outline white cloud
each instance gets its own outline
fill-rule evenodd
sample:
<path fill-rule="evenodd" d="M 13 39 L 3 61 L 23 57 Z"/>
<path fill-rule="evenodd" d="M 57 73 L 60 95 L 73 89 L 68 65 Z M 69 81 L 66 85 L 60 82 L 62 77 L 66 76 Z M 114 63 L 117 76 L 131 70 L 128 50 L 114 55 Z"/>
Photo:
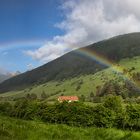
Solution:
<path fill-rule="evenodd" d="M 29 71 L 33 69 L 34 67 L 32 63 L 28 63 L 30 64 L 27 64 L 27 70 L 29 70 Z"/>
<path fill-rule="evenodd" d="M 73 0 L 69 1 L 66 1 L 62 6 L 66 19 L 60 23 L 57 24 L 57 26 L 66 32 L 65 34 L 60 36 L 56 36 L 50 41 L 40 48 L 33 51 L 30 50 L 26 52 L 27 54 L 35 59 L 40 60 L 43 62 L 47 62 L 52 60 L 58 57 L 71 50 L 94 42 L 97 41 L 120 34 L 128 33 L 132 32 L 136 32 L 140 31 L 140 7 L 139 9 L 140 1 L 138 0 L 104 0 Z"/>
<path fill-rule="evenodd" d="M 66 49 L 62 44 L 58 42 L 59 43 L 55 43 L 52 41 L 53 42 L 49 42 L 43 46 L 38 49 L 34 51 L 28 50 L 30 51 L 26 51 L 26 55 L 27 54 L 31 56 L 35 59 L 40 60 L 43 62 L 47 62 L 52 60 L 56 58 L 65 53 Z"/>

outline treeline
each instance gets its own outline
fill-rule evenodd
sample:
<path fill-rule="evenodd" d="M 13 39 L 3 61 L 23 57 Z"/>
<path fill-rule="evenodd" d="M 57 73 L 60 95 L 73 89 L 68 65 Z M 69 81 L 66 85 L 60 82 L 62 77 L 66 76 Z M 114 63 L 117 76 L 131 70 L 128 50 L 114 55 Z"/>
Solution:
<path fill-rule="evenodd" d="M 118 96 L 108 96 L 104 101 L 104 102 L 95 106 L 88 106 L 83 103 L 79 102 L 73 102 L 69 103 L 65 102 L 61 103 L 49 104 L 48 103 L 34 100 L 34 101 L 29 100 L 25 99 L 18 101 L 14 104 L 11 104 L 7 102 L 0 103 L 0 113 L 4 115 L 8 115 L 8 116 L 22 119 L 31 120 L 39 120 L 43 121 L 47 123 L 60 124 L 65 124 L 73 126 L 80 126 L 87 127 L 91 126 L 98 127 L 111 128 L 113 127 L 122 129 L 139 130 L 140 130 L 140 104 L 124 104 L 122 98 Z"/>

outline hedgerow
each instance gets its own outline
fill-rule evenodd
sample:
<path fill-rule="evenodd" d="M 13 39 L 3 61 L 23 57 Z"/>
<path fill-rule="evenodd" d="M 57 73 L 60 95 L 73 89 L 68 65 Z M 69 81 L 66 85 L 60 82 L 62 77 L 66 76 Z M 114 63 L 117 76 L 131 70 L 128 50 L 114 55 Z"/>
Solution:
<path fill-rule="evenodd" d="M 65 124 L 73 126 L 87 127 L 92 126 L 96 127 L 113 128 L 113 127 L 117 128 L 135 130 L 140 130 L 140 104 L 130 104 L 124 105 L 122 98 L 118 96 L 109 96 L 102 103 L 92 107 L 92 106 L 85 105 L 84 103 L 80 102 L 70 102 L 72 103 L 64 102 L 60 103 L 58 102 L 53 104 L 49 104 L 45 102 L 35 100 L 31 100 L 23 99 L 18 101 L 14 104 L 6 103 L 7 102 L 0 103 L 0 113 L 4 115 L 6 115 L 17 118 L 29 120 L 35 120 L 37 119 L 43 121 L 47 123 L 60 124 Z"/>

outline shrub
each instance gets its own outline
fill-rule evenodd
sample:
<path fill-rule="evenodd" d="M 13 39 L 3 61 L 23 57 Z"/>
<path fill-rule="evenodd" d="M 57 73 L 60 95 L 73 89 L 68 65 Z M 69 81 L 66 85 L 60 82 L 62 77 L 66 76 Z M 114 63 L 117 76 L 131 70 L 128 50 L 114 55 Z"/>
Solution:
<path fill-rule="evenodd" d="M 46 91 L 42 91 L 41 95 L 41 99 L 44 100 L 48 97 L 46 93 L 44 92 Z"/>
<path fill-rule="evenodd" d="M 104 101 L 103 104 L 103 106 L 111 110 L 116 112 L 117 113 L 124 111 L 123 110 L 122 98 L 119 96 L 107 96 Z"/>
<path fill-rule="evenodd" d="M 11 115 L 18 118 L 24 118 L 24 117 L 26 113 L 29 102 L 28 100 L 24 99 L 20 100 L 16 101 L 16 102 L 13 107 L 13 109 Z"/>
<path fill-rule="evenodd" d="M 12 105 L 8 102 L 1 102 L 0 105 L 0 113 L 6 115 L 10 114 L 12 109 Z"/>
<path fill-rule="evenodd" d="M 52 105 L 45 109 L 42 115 L 42 119 L 47 122 L 56 123 L 62 123 L 71 125 L 80 126 L 89 126 L 93 125 L 93 115 L 92 108 L 89 107 L 84 105 L 85 104 L 74 102 L 70 103 L 64 102 L 62 103 L 58 103 L 54 105 Z"/>
<path fill-rule="evenodd" d="M 94 109 L 94 122 L 95 126 L 100 127 L 104 127 L 109 128 L 114 126 L 115 116 L 115 115 L 114 111 L 111 110 L 103 106 L 103 104 L 99 104 L 101 105 L 97 105 Z"/>
<path fill-rule="evenodd" d="M 132 131 L 132 129 L 135 130 L 140 130 L 140 105 L 138 104 L 130 104 L 126 106 L 127 120 L 126 124 L 127 128 L 131 129 Z"/>
<path fill-rule="evenodd" d="M 16 104 L 11 104 L 7 102 L 1 103 L 0 104 L 0 113 L 18 118 L 32 120 L 38 119 L 48 123 L 66 124 L 74 126 L 92 126 L 109 128 L 111 127 L 115 127 L 123 129 L 140 130 L 140 104 L 129 104 L 126 106 L 124 106 L 121 97 L 107 96 L 104 101 L 104 102 L 97 105 L 93 107 L 94 106 L 88 106 L 81 102 L 70 102 L 72 103 L 65 102 L 52 104 L 48 104 L 45 102 L 41 102 L 36 100 L 22 99 L 19 100 L 14 103 Z"/>

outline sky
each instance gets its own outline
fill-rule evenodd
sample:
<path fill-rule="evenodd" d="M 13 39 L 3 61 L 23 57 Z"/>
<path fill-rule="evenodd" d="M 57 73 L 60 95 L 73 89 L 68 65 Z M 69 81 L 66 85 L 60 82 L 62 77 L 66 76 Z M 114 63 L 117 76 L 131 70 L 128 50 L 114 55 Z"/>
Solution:
<path fill-rule="evenodd" d="M 140 1 L 138 0 L 73 0 L 0 0 L 0 73 L 11 72 L 19 71 L 24 72 L 44 64 L 55 59 L 68 52 L 74 49 L 111 37 L 121 34 L 136 32 L 140 32 L 140 7 L 139 9 Z"/>

